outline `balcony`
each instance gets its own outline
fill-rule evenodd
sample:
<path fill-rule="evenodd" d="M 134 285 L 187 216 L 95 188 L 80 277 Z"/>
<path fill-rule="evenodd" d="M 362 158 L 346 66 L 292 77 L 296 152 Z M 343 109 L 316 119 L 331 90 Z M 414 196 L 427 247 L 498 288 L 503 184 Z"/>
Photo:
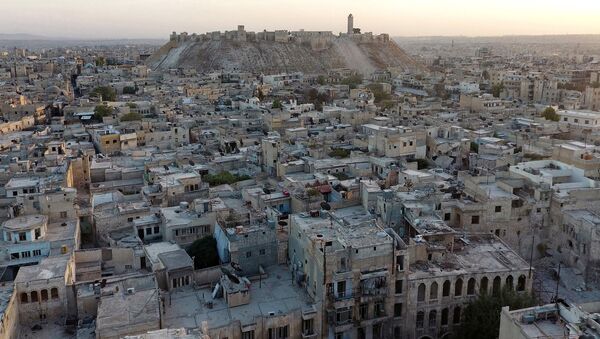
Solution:
<path fill-rule="evenodd" d="M 302 332 L 302 338 L 305 339 L 313 338 L 317 338 L 317 333 L 312 329 L 304 329 Z"/>

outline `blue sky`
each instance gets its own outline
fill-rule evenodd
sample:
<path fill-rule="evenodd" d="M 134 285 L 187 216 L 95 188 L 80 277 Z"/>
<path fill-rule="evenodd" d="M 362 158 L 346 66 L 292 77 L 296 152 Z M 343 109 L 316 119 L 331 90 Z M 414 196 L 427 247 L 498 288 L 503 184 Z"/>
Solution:
<path fill-rule="evenodd" d="M 456 35 L 479 36 L 524 34 L 600 34 L 600 0 L 514 0 L 492 1 L 461 0 L 294 0 L 58 0 L 2 0 L 3 17 L 0 21 L 0 33 L 26 33 L 49 36 L 87 38 L 167 38 L 171 31 L 201 32 L 234 29 L 237 24 L 244 24 L 248 30 L 255 31 L 266 29 L 294 29 L 345 31 L 347 13 L 353 13 L 356 26 L 368 31 L 406 36 Z"/>

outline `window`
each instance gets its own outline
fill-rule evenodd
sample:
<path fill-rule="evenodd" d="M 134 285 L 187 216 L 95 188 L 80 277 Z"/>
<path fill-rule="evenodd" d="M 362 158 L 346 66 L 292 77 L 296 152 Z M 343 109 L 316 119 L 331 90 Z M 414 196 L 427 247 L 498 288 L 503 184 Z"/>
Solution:
<path fill-rule="evenodd" d="M 34 232 L 35 236 L 35 238 L 36 240 L 40 238 L 41 236 L 41 230 L 40 228 L 36 228 Z"/>
<path fill-rule="evenodd" d="M 152 228 L 147 228 L 145 229 L 146 235 L 151 235 L 152 233 Z"/>
<path fill-rule="evenodd" d="M 475 293 L 475 286 L 476 282 L 474 278 L 470 278 L 468 281 L 467 288 L 467 295 L 474 295 Z"/>
<path fill-rule="evenodd" d="M 455 286 L 455 296 L 461 296 L 462 294 L 463 284 L 463 280 L 460 278 L 459 277 L 456 281 Z"/>
<path fill-rule="evenodd" d="M 314 334 L 314 319 L 307 319 L 303 320 L 303 335 L 310 335 Z M 253 338 L 254 337 L 250 338 L 253 339 Z"/>
<path fill-rule="evenodd" d="M 19 232 L 19 241 L 24 241 L 28 240 L 25 238 L 27 238 L 26 236 L 26 232 Z"/>
<path fill-rule="evenodd" d="M 352 307 L 350 306 L 351 307 L 341 308 L 337 309 L 336 316 L 336 322 L 338 325 L 348 323 L 352 318 Z"/>
<path fill-rule="evenodd" d="M 16 252 L 15 253 L 11 253 L 11 260 L 15 260 L 20 258 L 20 253 Z"/>
<path fill-rule="evenodd" d="M 127 219 L 128 222 L 133 222 L 133 217 L 130 217 L 128 218 Z"/>
<path fill-rule="evenodd" d="M 57 299 L 59 298 L 58 289 L 54 287 L 54 288 L 51 289 L 51 298 L 53 299 Z"/>
<path fill-rule="evenodd" d="M 420 302 L 424 302 L 425 300 L 426 287 L 424 283 L 422 283 L 418 286 L 418 290 L 417 301 Z"/>
<path fill-rule="evenodd" d="M 451 218 L 451 213 L 445 213 L 444 215 L 444 219 L 445 221 L 449 221 Z"/>
<path fill-rule="evenodd" d="M 346 282 L 344 281 L 341 281 L 337 282 L 337 296 L 340 297 L 345 297 L 346 293 Z"/>
<path fill-rule="evenodd" d="M 29 251 L 25 251 L 21 252 L 21 254 L 22 258 L 27 258 L 31 257 L 31 252 Z"/>
<path fill-rule="evenodd" d="M 403 280 L 396 280 L 395 285 L 395 294 L 402 294 L 403 292 Z"/>
<path fill-rule="evenodd" d="M 435 328 L 437 325 L 437 311 L 435 310 L 431 310 L 429 313 L 429 327 L 431 328 Z"/>
<path fill-rule="evenodd" d="M 39 300 L 37 291 L 32 291 L 31 294 L 31 301 L 34 302 L 38 302 Z"/>
<path fill-rule="evenodd" d="M 154 229 L 154 234 L 156 234 L 160 233 L 160 228 L 159 226 L 155 226 Z"/>
<path fill-rule="evenodd" d="M 512 275 L 508 275 L 506 279 L 506 286 L 504 286 L 510 290 L 513 290 L 514 286 L 513 276 Z"/>
<path fill-rule="evenodd" d="M 472 216 L 471 219 L 471 224 L 479 224 L 479 216 Z"/>
<path fill-rule="evenodd" d="M 404 269 L 404 256 L 402 255 L 398 256 L 397 256 L 396 260 L 397 264 L 397 267 L 398 271 L 403 271 Z"/>
<path fill-rule="evenodd" d="M 251 251 L 247 251 L 249 252 L 246 252 L 246 258 L 250 258 L 252 256 L 252 252 Z"/>
<path fill-rule="evenodd" d="M 394 339 L 401 339 L 402 337 L 402 328 L 397 326 L 395 327 L 394 328 Z"/>
<path fill-rule="evenodd" d="M 65 211 L 61 211 L 60 214 L 60 218 L 65 219 L 67 218 L 67 212 Z"/>
<path fill-rule="evenodd" d="M 401 303 L 395 303 L 394 306 L 394 316 L 396 317 L 400 317 L 402 316 L 402 312 L 403 304 Z"/>
<path fill-rule="evenodd" d="M 497 213 L 501 212 L 502 208 L 502 206 L 495 206 L 495 212 Z"/>
<path fill-rule="evenodd" d="M 379 301 L 375 303 L 374 307 L 375 315 L 376 317 L 380 317 L 385 316 L 385 307 L 383 301 Z"/>
<path fill-rule="evenodd" d="M 416 328 L 418 329 L 422 329 L 424 326 L 424 313 L 423 311 L 419 311 L 418 313 L 417 311 L 416 324 Z"/>
<path fill-rule="evenodd" d="M 266 250 L 264 249 L 260 249 L 259 251 L 259 255 L 265 255 L 266 254 Z"/>
<path fill-rule="evenodd" d="M 442 296 L 444 297 L 448 297 L 450 294 L 450 282 L 451 281 L 447 280 L 443 283 L 443 287 Z"/>
<path fill-rule="evenodd" d="M 444 326 L 448 325 L 448 318 L 449 312 L 448 308 L 443 308 L 441 314 L 441 325 Z"/>
<path fill-rule="evenodd" d="M 437 282 L 433 282 L 430 287 L 430 297 L 428 297 L 432 300 L 437 300 L 438 296 L 438 286 Z"/>
<path fill-rule="evenodd" d="M 359 316 L 361 320 L 366 320 L 369 318 L 368 311 L 368 303 L 363 303 L 359 305 Z"/>
<path fill-rule="evenodd" d="M 526 279 L 525 275 L 520 275 L 522 276 L 519 276 L 517 284 L 517 291 L 525 291 L 526 285 Z"/>
<path fill-rule="evenodd" d="M 41 250 L 37 249 L 39 250 L 33 250 L 33 254 L 34 258 L 36 256 L 41 256 Z"/>
<path fill-rule="evenodd" d="M 459 324 L 461 319 L 461 308 L 457 306 L 456 308 L 455 306 L 453 317 L 453 323 L 455 324 Z"/>
<path fill-rule="evenodd" d="M 48 299 L 48 291 L 46 289 L 42 289 L 44 290 L 41 290 L 41 300 L 43 301 L 47 301 Z"/>
<path fill-rule="evenodd" d="M 20 296 L 21 296 L 20 299 L 21 303 L 28 303 L 29 301 L 28 302 L 28 297 L 27 293 L 23 292 Z"/>
<path fill-rule="evenodd" d="M 492 289 L 492 294 L 495 295 L 499 295 L 501 287 L 501 278 L 498 276 L 497 275 L 494 279 Z"/>
<path fill-rule="evenodd" d="M 488 289 L 488 279 L 487 277 L 483 277 L 480 282 L 480 294 L 482 295 L 487 293 Z"/>

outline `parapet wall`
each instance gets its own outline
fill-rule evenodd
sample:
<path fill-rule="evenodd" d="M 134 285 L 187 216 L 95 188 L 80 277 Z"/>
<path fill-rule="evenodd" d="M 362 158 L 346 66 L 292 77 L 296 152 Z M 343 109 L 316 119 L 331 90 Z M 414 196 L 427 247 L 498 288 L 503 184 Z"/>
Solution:
<path fill-rule="evenodd" d="M 189 34 L 186 32 L 179 33 L 173 32 L 170 36 L 170 41 L 179 43 L 188 42 L 217 41 L 251 42 L 260 41 L 269 41 L 281 43 L 303 44 L 308 45 L 314 50 L 328 49 L 336 38 L 349 38 L 358 43 L 375 43 L 377 42 L 386 43 L 390 41 L 389 34 L 383 34 L 375 35 L 371 32 L 351 34 L 342 33 L 335 35 L 330 31 L 295 31 L 279 30 L 273 31 L 251 32 L 245 31 L 241 25 L 238 30 L 222 32 L 218 31 L 201 34 Z"/>

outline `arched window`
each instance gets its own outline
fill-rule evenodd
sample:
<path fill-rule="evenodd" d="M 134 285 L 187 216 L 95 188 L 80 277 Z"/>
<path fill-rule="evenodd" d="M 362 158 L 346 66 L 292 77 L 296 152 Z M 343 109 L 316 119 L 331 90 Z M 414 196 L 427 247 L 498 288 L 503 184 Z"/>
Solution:
<path fill-rule="evenodd" d="M 54 288 L 51 289 L 51 298 L 53 299 L 57 299 L 59 298 L 58 289 L 54 287 Z"/>
<path fill-rule="evenodd" d="M 437 282 L 434 281 L 430 286 L 430 300 L 437 300 L 438 296 L 438 286 Z"/>
<path fill-rule="evenodd" d="M 437 325 L 437 311 L 435 310 L 431 310 L 429 313 L 429 327 L 431 328 L 435 328 Z"/>
<path fill-rule="evenodd" d="M 493 295 L 499 295 L 501 290 L 501 278 L 498 276 L 497 275 L 494 279 L 493 283 L 492 292 Z"/>
<path fill-rule="evenodd" d="M 418 288 L 418 293 L 417 300 L 418 302 L 422 302 L 425 301 L 426 285 L 423 283 L 421 283 Z"/>
<path fill-rule="evenodd" d="M 460 278 L 459 277 L 456 281 L 455 286 L 455 296 L 461 296 L 462 294 L 463 284 L 463 280 Z"/>
<path fill-rule="evenodd" d="M 489 281 L 487 277 L 483 277 L 480 282 L 480 295 L 482 295 L 487 294 L 488 290 L 488 281 Z"/>
<path fill-rule="evenodd" d="M 417 312 L 416 324 L 416 328 L 423 328 L 424 324 L 424 312 L 422 311 L 418 311 L 420 312 Z"/>
<path fill-rule="evenodd" d="M 506 279 L 506 288 L 510 290 L 513 290 L 514 286 L 513 277 L 512 275 L 508 275 Z"/>
<path fill-rule="evenodd" d="M 459 324 L 461 319 L 461 308 L 458 306 L 454 308 L 453 321 L 454 324 Z"/>
<path fill-rule="evenodd" d="M 29 302 L 28 298 L 28 294 L 24 292 L 22 293 L 21 294 L 21 298 L 20 296 L 21 303 L 27 303 Z"/>
<path fill-rule="evenodd" d="M 519 275 L 517 286 L 517 291 L 525 291 L 526 287 L 526 279 L 525 275 L 521 275 L 520 277 Z"/>
<path fill-rule="evenodd" d="M 48 290 L 44 289 L 42 290 L 41 291 L 41 300 L 43 301 L 47 301 L 48 299 Z"/>
<path fill-rule="evenodd" d="M 448 318 L 449 312 L 448 308 L 443 308 L 441 314 L 441 325 L 444 326 L 448 325 Z"/>
<path fill-rule="evenodd" d="M 38 302 L 39 300 L 38 296 L 38 292 L 36 291 L 32 291 L 31 294 L 31 301 L 34 302 Z"/>
<path fill-rule="evenodd" d="M 448 297 L 450 294 L 450 282 L 449 280 L 445 280 L 443 284 L 443 289 L 442 296 L 444 297 Z"/>
<path fill-rule="evenodd" d="M 470 278 L 468 281 L 467 288 L 467 295 L 474 295 L 475 293 L 475 286 L 476 282 L 474 278 Z"/>

